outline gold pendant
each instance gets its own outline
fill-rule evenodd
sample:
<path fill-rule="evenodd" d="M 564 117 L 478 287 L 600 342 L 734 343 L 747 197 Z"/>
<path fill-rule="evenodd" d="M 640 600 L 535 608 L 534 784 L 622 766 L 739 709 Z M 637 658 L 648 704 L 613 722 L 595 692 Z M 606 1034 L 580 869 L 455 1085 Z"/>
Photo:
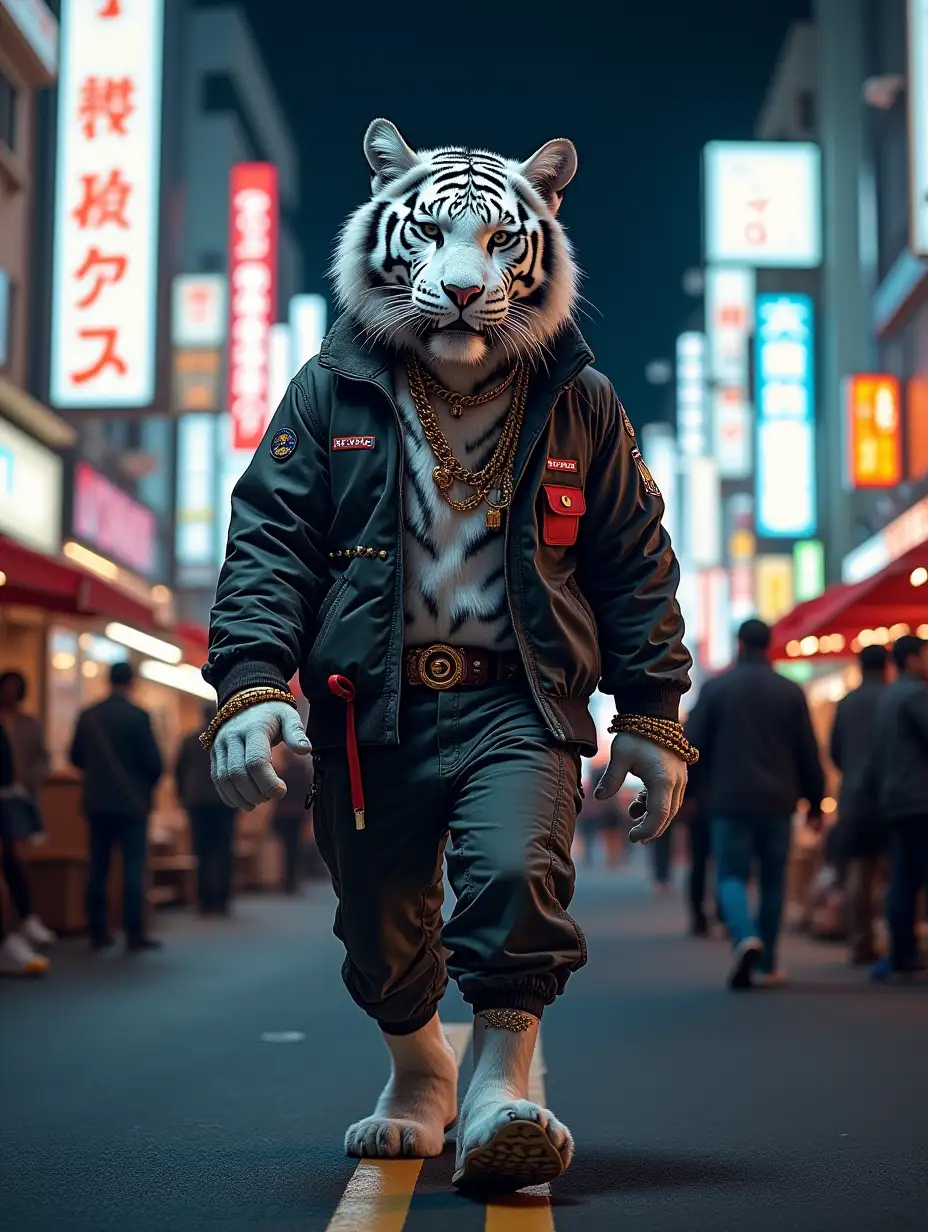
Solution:
<path fill-rule="evenodd" d="M 438 488 L 443 492 L 449 491 L 453 483 L 453 476 L 448 469 L 440 465 L 433 470 L 433 480 Z"/>
<path fill-rule="evenodd" d="M 486 527 L 490 530 L 497 531 L 501 528 L 502 522 L 502 517 L 501 510 L 496 508 L 488 508 L 486 515 Z"/>

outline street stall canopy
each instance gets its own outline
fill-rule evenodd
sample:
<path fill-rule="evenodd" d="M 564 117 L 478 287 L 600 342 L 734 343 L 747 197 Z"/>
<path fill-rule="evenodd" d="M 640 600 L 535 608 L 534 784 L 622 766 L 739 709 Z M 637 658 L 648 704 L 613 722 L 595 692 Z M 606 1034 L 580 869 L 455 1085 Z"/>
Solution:
<path fill-rule="evenodd" d="M 821 595 L 798 606 L 780 620 L 773 628 L 772 654 L 775 659 L 796 659 L 822 655 L 851 656 L 866 644 L 888 644 L 910 632 L 928 638 L 928 543 L 912 550 L 871 577 L 852 585 L 835 585 Z"/>
<path fill-rule="evenodd" d="M 0 588 L 0 602 L 9 605 L 35 606 L 47 611 L 74 615 L 95 616 L 123 621 L 142 629 L 151 629 L 156 626 L 152 609 L 117 588 L 71 565 L 36 552 L 0 534 L 0 573 L 2 577 Z"/>

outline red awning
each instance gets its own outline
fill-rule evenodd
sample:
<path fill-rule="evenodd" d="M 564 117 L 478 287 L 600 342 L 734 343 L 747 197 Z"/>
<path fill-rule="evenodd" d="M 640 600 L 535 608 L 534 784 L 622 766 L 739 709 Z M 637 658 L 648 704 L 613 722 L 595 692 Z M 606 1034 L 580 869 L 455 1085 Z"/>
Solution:
<path fill-rule="evenodd" d="M 0 604 L 38 607 L 46 611 L 118 620 L 144 630 L 156 628 L 152 609 L 113 586 L 65 562 L 54 559 L 33 550 L 0 535 L 0 570 L 7 578 L 0 590 Z"/>
<path fill-rule="evenodd" d="M 907 625 L 912 632 L 928 622 L 928 582 L 913 586 L 911 579 L 916 570 L 928 569 L 928 542 L 914 549 L 873 576 L 853 585 L 835 585 L 816 598 L 799 605 L 774 625 L 772 649 L 775 659 L 796 658 L 796 644 L 808 638 L 826 639 L 826 645 L 818 653 L 849 656 L 855 652 L 851 645 L 863 630 L 895 630 L 898 626 Z"/>

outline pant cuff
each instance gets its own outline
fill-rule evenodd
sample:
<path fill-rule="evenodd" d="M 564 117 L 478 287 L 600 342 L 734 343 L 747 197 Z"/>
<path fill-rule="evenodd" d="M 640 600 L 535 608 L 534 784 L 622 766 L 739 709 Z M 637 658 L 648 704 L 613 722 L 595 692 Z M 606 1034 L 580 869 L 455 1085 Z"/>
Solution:
<path fill-rule="evenodd" d="M 497 994 L 489 995 L 472 1004 L 472 1009 L 475 1016 L 485 1011 L 506 1009 L 529 1014 L 541 1020 L 547 1003 L 545 998 L 537 993 L 513 991 L 509 993 L 501 992 Z"/>
<path fill-rule="evenodd" d="M 382 1032 L 387 1035 L 400 1036 L 408 1036 L 422 1029 L 434 1018 L 437 1012 L 437 1006 L 431 1006 L 416 1016 L 401 1023 L 385 1022 L 377 1019 L 378 1024 Z"/>

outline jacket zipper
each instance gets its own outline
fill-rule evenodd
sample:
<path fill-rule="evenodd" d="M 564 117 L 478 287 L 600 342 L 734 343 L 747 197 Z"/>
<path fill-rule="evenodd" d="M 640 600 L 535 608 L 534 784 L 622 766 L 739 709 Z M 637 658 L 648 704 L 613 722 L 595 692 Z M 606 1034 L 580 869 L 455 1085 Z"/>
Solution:
<path fill-rule="evenodd" d="M 404 542 L 405 529 L 404 514 L 405 443 L 402 419 L 395 401 L 382 385 L 368 378 L 363 378 L 336 368 L 328 369 L 350 381 L 368 384 L 379 391 L 391 406 L 398 431 L 399 453 L 398 497 L 398 522 L 397 553 L 399 565 L 399 610 L 402 623 L 404 608 L 405 561 Z M 400 652 L 400 665 L 397 675 L 397 698 L 394 720 L 394 734 L 396 743 L 399 744 L 399 724 L 398 720 L 403 678 L 402 646 Z"/>

